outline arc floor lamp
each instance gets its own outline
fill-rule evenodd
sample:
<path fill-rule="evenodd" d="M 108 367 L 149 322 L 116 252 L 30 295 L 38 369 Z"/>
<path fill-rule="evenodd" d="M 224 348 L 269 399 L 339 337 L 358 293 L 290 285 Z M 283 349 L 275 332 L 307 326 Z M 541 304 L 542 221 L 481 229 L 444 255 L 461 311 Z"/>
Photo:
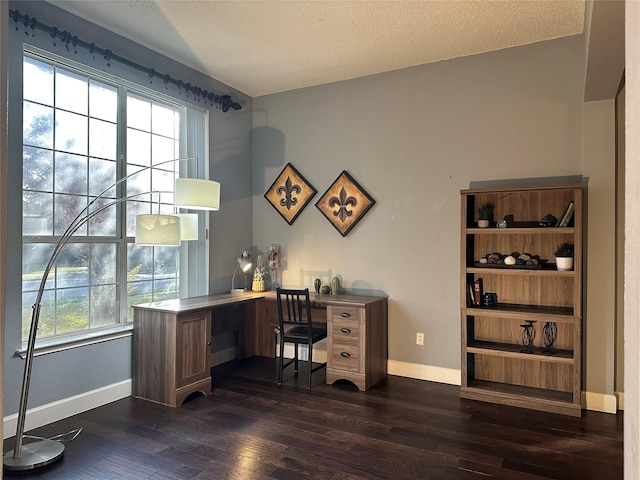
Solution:
<path fill-rule="evenodd" d="M 3 455 L 4 469 L 12 471 L 27 471 L 46 466 L 60 459 L 64 452 L 64 444 L 54 438 L 40 439 L 23 445 L 26 414 L 30 382 L 41 304 L 47 279 L 60 253 L 76 231 L 100 213 L 113 206 L 143 195 L 161 193 L 165 192 L 150 191 L 126 195 L 101 204 L 95 203 L 105 198 L 106 193 L 115 188 L 136 174 L 165 164 L 196 160 L 196 157 L 186 157 L 159 162 L 143 168 L 122 178 L 107 188 L 89 202 L 68 226 L 55 246 L 52 254 L 44 270 L 33 308 L 29 335 L 26 350 L 25 363 L 17 423 L 14 449 Z M 136 217 L 136 243 L 150 245 L 179 245 L 182 238 L 186 239 L 191 238 L 182 232 L 180 215 L 158 214 L 142 214 Z M 219 210 L 220 184 L 214 181 L 194 178 L 178 178 L 175 183 L 174 202 L 175 207 L 197 210 Z"/>

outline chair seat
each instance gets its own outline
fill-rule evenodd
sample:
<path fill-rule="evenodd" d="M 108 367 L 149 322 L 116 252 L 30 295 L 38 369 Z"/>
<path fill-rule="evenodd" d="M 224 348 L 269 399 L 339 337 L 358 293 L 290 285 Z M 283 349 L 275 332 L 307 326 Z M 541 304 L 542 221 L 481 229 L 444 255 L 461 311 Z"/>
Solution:
<path fill-rule="evenodd" d="M 287 331 L 284 336 L 284 341 L 287 342 L 304 343 L 308 344 L 309 342 L 308 328 L 305 326 L 296 326 Z M 311 339 L 312 343 L 319 341 L 327 337 L 327 332 L 326 325 L 324 328 L 318 327 L 313 326 Z"/>

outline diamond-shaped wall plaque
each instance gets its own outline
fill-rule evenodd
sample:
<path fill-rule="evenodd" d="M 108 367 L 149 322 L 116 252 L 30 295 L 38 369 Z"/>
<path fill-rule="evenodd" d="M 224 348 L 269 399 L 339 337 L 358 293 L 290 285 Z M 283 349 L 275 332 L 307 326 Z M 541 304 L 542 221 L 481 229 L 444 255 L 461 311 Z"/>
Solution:
<path fill-rule="evenodd" d="M 349 232 L 364 216 L 367 212 L 376 202 L 346 171 L 343 171 L 317 202 L 316 206 L 344 238 Z"/>
<path fill-rule="evenodd" d="M 315 195 L 317 191 L 295 168 L 291 163 L 288 163 L 273 183 L 264 196 L 267 200 L 278 212 L 290 226 L 295 221 L 298 216 Z"/>

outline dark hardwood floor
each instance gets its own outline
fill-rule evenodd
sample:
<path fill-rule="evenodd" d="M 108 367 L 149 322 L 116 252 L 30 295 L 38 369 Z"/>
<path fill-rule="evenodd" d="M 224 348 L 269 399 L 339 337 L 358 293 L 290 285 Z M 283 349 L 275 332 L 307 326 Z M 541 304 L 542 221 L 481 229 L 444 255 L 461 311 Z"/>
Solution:
<path fill-rule="evenodd" d="M 68 445 L 62 460 L 43 470 L 19 477 L 68 480 L 113 479 L 277 479 L 281 480 L 304 479 L 354 480 L 359 479 L 562 479 L 623 479 L 623 445 L 622 416 L 586 411 L 576 418 L 459 399 L 459 387 L 391 376 L 364 393 L 350 384 L 324 385 L 324 370 L 314 374 L 313 389 L 305 388 L 305 374 L 294 380 L 290 373 L 282 387 L 276 386 L 275 360 L 258 357 L 214 369 L 214 389 L 210 395 L 195 397 L 177 410 L 130 397 L 30 432 L 47 437 L 82 427 L 82 433 Z M 5 449 L 13 449 L 11 440 L 6 440 Z M 19 476 L 5 472 L 6 479 Z"/>

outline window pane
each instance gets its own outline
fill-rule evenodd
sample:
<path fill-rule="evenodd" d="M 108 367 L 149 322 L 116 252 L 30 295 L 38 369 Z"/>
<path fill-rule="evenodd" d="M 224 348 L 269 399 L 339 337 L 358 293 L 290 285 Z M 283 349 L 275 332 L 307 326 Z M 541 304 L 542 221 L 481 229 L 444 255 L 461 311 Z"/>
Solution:
<path fill-rule="evenodd" d="M 98 196 L 117 181 L 117 165 L 115 161 L 110 161 L 93 158 L 89 158 L 89 174 L 90 178 L 89 187 L 89 195 Z M 111 198 L 115 198 L 117 189 L 113 188 L 104 194 L 105 197 Z"/>
<path fill-rule="evenodd" d="M 159 301 L 173 299 L 178 297 L 178 292 L 177 277 L 168 277 L 166 278 L 162 278 L 156 279 L 153 283 L 153 301 Z"/>
<path fill-rule="evenodd" d="M 54 231 L 56 235 L 61 235 L 79 213 L 86 205 L 86 197 L 71 195 L 56 194 L 54 197 Z M 78 229 L 75 235 L 86 235 L 86 225 L 84 225 Z"/>
<path fill-rule="evenodd" d="M 161 203 L 166 204 L 168 203 L 173 204 L 174 201 L 172 193 L 165 193 L 168 192 L 173 192 L 176 175 L 172 172 L 154 169 L 152 172 L 152 190 L 155 192 L 162 192 L 158 195 L 155 195 L 154 200 Z"/>
<path fill-rule="evenodd" d="M 88 85 L 87 78 L 83 76 L 59 69 L 56 69 L 56 76 L 55 93 L 56 107 L 66 110 L 86 115 L 88 114 Z"/>
<path fill-rule="evenodd" d="M 91 284 L 107 284 L 116 282 L 117 260 L 117 244 L 109 243 L 101 243 L 91 245 L 91 257 L 92 261 L 91 266 Z"/>
<path fill-rule="evenodd" d="M 56 287 L 70 287 L 85 286 L 89 284 L 88 260 L 89 256 L 89 245 L 85 243 L 68 243 L 60 253 L 56 262 Z M 85 295 L 89 292 L 85 291 Z"/>
<path fill-rule="evenodd" d="M 51 290 L 44 290 L 40 310 L 37 337 L 52 336 L 55 332 L 56 313 L 55 306 L 55 291 Z M 36 297 L 36 292 L 23 293 L 22 300 L 22 330 L 23 338 L 26 338 L 29 334 L 30 325 L 33 312 L 32 307 Z"/>
<path fill-rule="evenodd" d="M 117 129 L 115 124 L 95 119 L 89 119 L 89 130 L 90 134 L 89 143 L 89 152 L 91 156 L 101 157 L 107 159 L 116 160 L 117 140 Z"/>
<path fill-rule="evenodd" d="M 135 166 L 127 166 L 127 175 L 131 175 L 127 180 L 127 194 L 128 196 L 140 193 L 151 192 L 151 170 L 141 170 L 141 167 Z M 139 196 L 134 199 L 136 200 L 144 200 L 151 201 L 151 195 L 145 196 Z M 140 173 L 134 174 L 137 170 Z"/>
<path fill-rule="evenodd" d="M 54 90 L 53 74 L 54 70 L 52 66 L 30 58 L 25 57 L 23 64 L 23 99 L 28 100 L 52 106 L 53 106 Z"/>
<path fill-rule="evenodd" d="M 84 116 L 65 112 L 56 110 L 55 135 L 55 149 L 86 155 L 88 150 L 88 118 Z"/>
<path fill-rule="evenodd" d="M 27 145 L 37 146 L 49 148 L 53 148 L 53 108 L 40 105 L 29 102 L 23 102 L 23 143 Z"/>
<path fill-rule="evenodd" d="M 53 191 L 53 151 L 29 147 L 23 147 L 23 189 L 45 191 L 49 192 Z"/>
<path fill-rule="evenodd" d="M 117 88 L 98 82 L 94 80 L 89 80 L 89 116 L 115 123 L 117 120 Z"/>
<path fill-rule="evenodd" d="M 132 322 L 133 320 L 133 311 L 132 306 L 153 301 L 153 282 L 149 281 L 142 281 L 140 282 L 129 282 L 127 288 L 128 297 L 127 298 L 127 321 Z"/>
<path fill-rule="evenodd" d="M 62 334 L 80 330 L 86 330 L 89 325 L 89 302 L 88 287 L 83 287 L 79 288 L 72 288 L 58 289 L 56 292 L 56 325 L 55 334 Z"/>
<path fill-rule="evenodd" d="M 152 139 L 152 161 L 154 165 L 166 160 L 177 158 L 176 153 L 176 142 L 171 138 L 161 137 L 153 134 Z M 162 168 L 172 168 L 172 163 L 167 164 L 162 166 Z"/>
<path fill-rule="evenodd" d="M 23 190 L 23 235 L 53 235 L 53 194 L 49 193 L 42 193 Z"/>
<path fill-rule="evenodd" d="M 104 207 L 107 207 L 92 216 L 88 223 L 88 234 L 91 236 L 117 236 L 117 206 L 115 205 L 108 207 L 105 206 L 113 201 L 107 199 L 101 198 L 95 201 L 90 208 L 91 212 L 96 212 Z"/>
<path fill-rule="evenodd" d="M 170 108 L 165 106 L 156 104 L 154 102 L 152 109 L 152 133 L 174 138 L 177 135 L 174 129 L 176 124 L 175 119 L 176 112 L 175 114 L 174 108 Z"/>
<path fill-rule="evenodd" d="M 139 98 L 128 96 L 127 99 L 127 126 L 141 130 L 147 131 L 151 131 L 151 102 L 147 100 L 143 100 Z"/>
<path fill-rule="evenodd" d="M 145 246 L 141 246 L 134 244 L 128 244 L 128 259 L 127 263 L 128 281 L 139 281 L 149 279 L 153 273 L 153 247 Z"/>
<path fill-rule="evenodd" d="M 105 285 L 101 286 L 96 286 L 91 288 L 90 302 L 91 324 L 91 328 L 104 327 L 116 324 L 117 320 L 118 305 L 116 291 L 116 285 Z"/>
<path fill-rule="evenodd" d="M 150 133 L 128 128 L 127 131 L 127 162 L 131 164 L 142 165 L 146 166 L 150 165 L 151 143 L 151 135 Z"/>
<path fill-rule="evenodd" d="M 129 306 L 145 302 L 176 298 L 178 297 L 179 249 L 171 247 L 160 247 L 138 246 L 131 243 L 128 247 L 128 286 Z"/>
<path fill-rule="evenodd" d="M 23 246 L 22 261 L 22 292 L 38 291 L 44 270 L 53 252 L 54 245 L 50 243 L 42 244 L 31 243 Z M 49 289 L 54 287 L 53 277 L 49 276 L 46 282 L 45 288 Z M 32 304 L 35 300 L 35 294 L 30 301 Z"/>
<path fill-rule="evenodd" d="M 88 187 L 88 159 L 83 156 L 74 155 L 62 153 L 57 153 L 55 157 L 55 192 L 70 193 L 86 195 Z"/>

